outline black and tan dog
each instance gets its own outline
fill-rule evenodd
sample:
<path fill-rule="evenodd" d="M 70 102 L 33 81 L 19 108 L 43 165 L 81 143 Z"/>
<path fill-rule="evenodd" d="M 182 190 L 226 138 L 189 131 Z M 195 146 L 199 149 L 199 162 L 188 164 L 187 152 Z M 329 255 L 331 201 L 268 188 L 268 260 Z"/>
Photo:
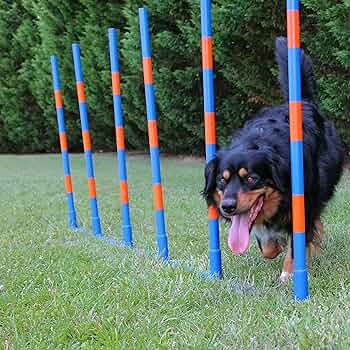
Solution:
<path fill-rule="evenodd" d="M 281 105 L 264 109 L 245 123 L 244 127 L 236 132 L 229 146 L 221 149 L 215 158 L 207 164 L 205 171 L 206 184 L 204 190 L 204 196 L 209 204 L 215 203 L 219 208 L 221 215 L 232 222 L 229 232 L 228 243 L 231 250 L 238 255 L 248 250 L 250 232 L 254 233 L 263 256 L 271 259 L 277 256 L 290 241 L 288 251 L 284 261 L 281 279 L 285 280 L 291 275 L 293 268 L 293 253 L 290 235 L 292 231 L 291 214 L 290 144 L 289 131 L 287 39 L 283 38 L 276 38 L 276 59 L 278 64 L 280 85 L 286 102 Z M 309 252 L 319 248 L 323 233 L 323 228 L 320 219 L 321 212 L 334 192 L 341 175 L 344 155 L 341 143 L 332 124 L 321 115 L 315 97 L 315 81 L 311 60 L 302 50 L 302 81 L 304 148 L 304 173 L 306 224 L 306 239 Z"/>

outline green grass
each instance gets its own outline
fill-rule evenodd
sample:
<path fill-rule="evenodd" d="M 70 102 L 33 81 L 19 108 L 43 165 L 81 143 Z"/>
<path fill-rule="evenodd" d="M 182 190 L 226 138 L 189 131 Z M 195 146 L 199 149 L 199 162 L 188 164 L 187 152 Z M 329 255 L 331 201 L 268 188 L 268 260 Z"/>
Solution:
<path fill-rule="evenodd" d="M 254 242 L 247 256 L 235 257 L 229 252 L 225 243 L 227 228 L 222 229 L 222 248 L 225 279 L 218 281 L 203 279 L 181 268 L 175 268 L 126 248 L 113 246 L 86 234 L 74 232 L 67 229 L 65 196 L 63 188 L 61 163 L 58 155 L 39 155 L 35 156 L 0 156 L 0 163 L 0 284 L 4 286 L 0 291 L 0 349 L 288 349 L 350 349 L 350 257 L 349 242 L 350 220 L 350 173 L 345 173 L 338 192 L 323 216 L 327 233 L 323 254 L 315 259 L 310 275 L 310 299 L 302 304 L 292 301 L 291 285 L 278 283 L 282 256 L 273 261 L 262 260 Z M 167 224 L 171 257 L 191 266 L 196 272 L 207 270 L 207 228 L 205 204 L 199 195 L 202 185 L 203 164 L 198 161 L 162 159 L 162 173 L 164 181 Z M 135 244 L 145 250 L 154 249 L 154 233 L 149 162 L 141 157 L 130 157 L 129 162 L 130 200 Z M 95 155 L 95 169 L 101 218 L 105 234 L 117 238 L 120 233 L 120 221 L 116 159 L 111 155 Z M 84 160 L 80 154 L 72 157 L 73 182 L 79 221 L 84 227 L 90 227 Z"/>

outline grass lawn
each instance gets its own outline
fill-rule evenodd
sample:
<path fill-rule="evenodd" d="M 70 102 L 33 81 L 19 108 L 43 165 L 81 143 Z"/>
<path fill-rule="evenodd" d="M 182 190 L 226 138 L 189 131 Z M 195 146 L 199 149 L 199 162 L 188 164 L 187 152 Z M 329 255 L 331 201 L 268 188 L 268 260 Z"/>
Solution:
<path fill-rule="evenodd" d="M 0 163 L 0 286 L 0 349 L 260 349 L 350 349 L 350 255 L 349 242 L 350 220 L 350 172 L 345 173 L 338 192 L 323 217 L 327 234 L 323 254 L 315 259 L 310 274 L 310 299 L 303 303 L 293 303 L 291 285 L 278 283 L 282 256 L 273 261 L 263 261 L 254 241 L 247 256 L 235 257 L 230 253 L 225 242 L 227 227 L 222 229 L 222 250 L 225 279 L 217 281 L 203 279 L 181 268 L 174 268 L 130 249 L 111 245 L 86 234 L 68 230 L 66 220 L 66 205 L 59 154 L 29 156 L 0 156 Z M 207 270 L 207 228 L 205 204 L 199 194 L 202 187 L 203 164 L 198 161 L 163 159 L 162 165 L 170 256 L 200 272 Z M 154 249 L 154 224 L 153 220 L 150 167 L 147 159 L 135 156 L 129 158 L 130 202 L 135 244 L 146 251 Z M 119 239 L 120 221 L 117 173 L 115 156 L 102 154 L 94 157 L 100 212 L 104 234 Z M 73 183 L 79 220 L 82 226 L 90 228 L 90 215 L 83 156 L 75 154 L 72 158 Z"/>

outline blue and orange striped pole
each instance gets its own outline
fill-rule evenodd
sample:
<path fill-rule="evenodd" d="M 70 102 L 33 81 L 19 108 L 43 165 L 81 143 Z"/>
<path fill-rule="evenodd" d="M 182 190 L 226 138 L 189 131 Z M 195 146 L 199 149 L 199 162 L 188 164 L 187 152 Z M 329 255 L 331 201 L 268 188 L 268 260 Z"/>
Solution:
<path fill-rule="evenodd" d="M 85 95 L 84 83 L 81 63 L 80 54 L 80 45 L 75 42 L 72 46 L 74 66 L 76 82 L 77 95 L 79 104 L 79 108 L 84 149 L 88 182 L 88 186 L 90 199 L 91 215 L 93 234 L 97 236 L 102 235 L 101 225 L 99 216 L 96 192 L 96 188 L 93 165 L 91 142 L 88 118 L 87 105 Z"/>
<path fill-rule="evenodd" d="M 62 161 L 64 173 L 66 192 L 67 199 L 68 217 L 68 222 L 70 227 L 74 229 L 78 227 L 74 202 L 74 198 L 73 191 L 71 175 L 67 139 L 65 124 L 64 112 L 60 78 L 57 58 L 54 54 L 51 57 L 52 74 L 53 78 L 53 85 L 55 101 L 57 119 L 59 135 Z"/>
<path fill-rule="evenodd" d="M 148 14 L 146 8 L 139 8 L 139 16 L 141 40 L 143 63 L 143 68 L 145 92 L 148 126 L 148 131 L 150 151 L 152 172 L 153 190 L 154 205 L 155 213 L 157 237 L 158 251 L 159 256 L 166 260 L 168 259 L 168 244 L 165 224 L 164 209 L 163 192 L 161 179 L 158 134 L 156 108 L 153 82 L 152 65 L 150 38 L 148 26 Z"/>
<path fill-rule="evenodd" d="M 118 161 L 119 177 L 120 197 L 122 217 L 122 223 L 123 241 L 125 245 L 132 246 L 132 228 L 130 220 L 127 174 L 126 162 L 125 145 L 124 120 L 122 106 L 119 61 L 119 55 L 117 43 L 117 32 L 115 28 L 109 28 L 108 33 L 109 40 L 110 62 L 111 67 L 112 89 L 114 109 L 115 128 L 117 152 Z"/>
<path fill-rule="evenodd" d="M 206 161 L 208 162 L 215 158 L 216 152 L 216 119 L 215 110 L 214 87 L 213 53 L 212 46 L 211 0 L 201 0 L 201 22 L 202 44 L 202 57 L 203 79 L 204 103 L 205 132 L 206 152 Z M 210 275 L 217 277 L 222 277 L 222 272 L 221 255 L 219 234 L 218 211 L 215 206 L 208 206 L 208 213 L 209 237 L 209 253 Z"/>
<path fill-rule="evenodd" d="M 290 133 L 291 165 L 292 191 L 292 206 L 293 228 L 294 280 L 294 295 L 296 300 L 305 300 L 308 296 L 308 277 L 306 263 L 306 247 L 305 224 L 304 182 L 303 151 L 303 131 L 302 108 L 301 79 L 301 60 L 300 37 L 300 13 L 298 0 L 287 0 L 287 21 L 288 43 L 288 64 L 289 86 L 289 99 Z"/>

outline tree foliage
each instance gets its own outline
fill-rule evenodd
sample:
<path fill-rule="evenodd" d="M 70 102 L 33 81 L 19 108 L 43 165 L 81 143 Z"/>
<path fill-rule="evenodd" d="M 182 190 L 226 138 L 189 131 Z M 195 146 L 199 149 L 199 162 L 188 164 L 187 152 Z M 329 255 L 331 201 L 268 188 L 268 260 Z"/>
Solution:
<path fill-rule="evenodd" d="M 203 151 L 203 121 L 199 0 L 162 1 L 144 0 L 126 0 L 98 2 L 91 0 L 67 1 L 35 0 L 15 0 L 0 2 L 0 136 L 1 152 L 48 152 L 58 150 L 57 127 L 53 100 L 50 55 L 57 54 L 60 67 L 69 145 L 72 150 L 81 151 L 80 123 L 75 88 L 71 44 L 75 41 L 81 42 L 82 60 L 94 149 L 114 150 L 114 133 L 107 32 L 109 26 L 119 28 L 120 60 L 127 143 L 128 149 L 143 149 L 147 147 L 146 121 L 138 17 L 138 7 L 145 5 L 149 8 L 153 56 L 153 65 L 161 150 L 174 153 L 199 153 Z M 278 103 L 281 97 L 277 83 L 273 49 L 275 36 L 285 35 L 285 2 L 267 1 L 213 0 L 213 22 L 215 63 L 215 86 L 219 143 L 225 142 L 234 129 L 239 127 L 247 117 L 263 106 Z M 348 126 L 350 118 L 350 6 L 349 0 L 303 0 L 302 5 L 302 42 L 313 59 L 319 84 L 319 93 L 322 110 L 334 121 L 345 144 L 350 145 L 350 132 Z"/>

